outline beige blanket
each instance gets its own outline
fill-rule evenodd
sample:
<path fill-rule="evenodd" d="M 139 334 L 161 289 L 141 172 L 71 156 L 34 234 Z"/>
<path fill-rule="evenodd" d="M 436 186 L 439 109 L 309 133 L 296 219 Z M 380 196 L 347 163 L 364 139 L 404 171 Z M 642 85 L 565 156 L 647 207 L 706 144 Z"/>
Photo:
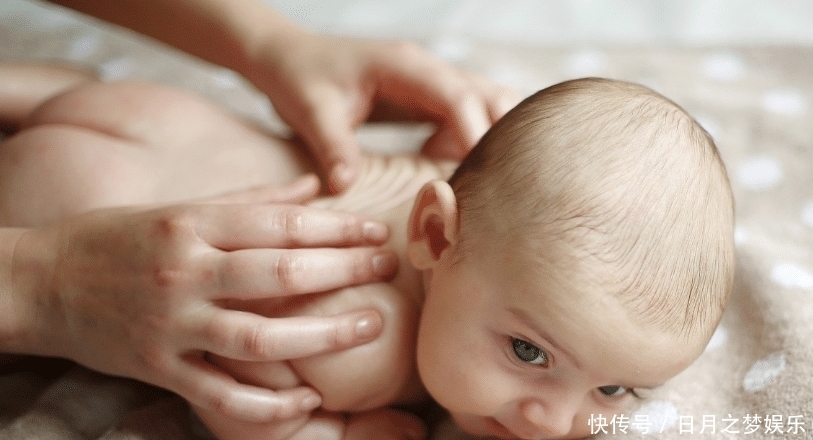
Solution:
<path fill-rule="evenodd" d="M 704 354 L 691 367 L 623 416 L 613 419 L 595 414 L 593 428 L 607 437 L 677 439 L 692 437 L 721 438 L 813 438 L 813 183 L 813 48 L 791 47 L 743 48 L 626 48 L 556 49 L 478 44 L 469 41 L 443 40 L 426 42 L 427 47 L 459 65 L 490 76 L 528 93 L 567 78 L 594 75 L 625 79 L 648 84 L 687 108 L 715 138 L 727 165 L 736 196 L 739 261 L 736 288 L 729 309 Z M 198 439 L 185 404 L 175 396 L 136 382 L 103 376 L 69 364 L 35 360 L 0 370 L 0 439 Z M 61 15 L 20 13 L 0 18 L 0 61 L 16 59 L 56 59 L 84 63 L 98 69 L 106 79 L 139 78 L 186 87 L 273 128 L 280 128 L 266 101 L 232 72 L 203 64 L 142 39 L 88 22 L 64 19 Z M 363 143 L 384 152 L 415 148 L 426 129 L 387 126 L 365 129 L 361 136 Z M 450 423 L 442 423 L 432 436 L 437 439 L 464 439 Z"/>

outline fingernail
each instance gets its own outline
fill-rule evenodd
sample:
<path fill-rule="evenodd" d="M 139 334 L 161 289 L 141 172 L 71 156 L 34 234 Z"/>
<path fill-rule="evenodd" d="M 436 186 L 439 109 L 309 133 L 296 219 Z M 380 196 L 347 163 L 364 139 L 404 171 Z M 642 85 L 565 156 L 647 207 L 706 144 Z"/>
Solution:
<path fill-rule="evenodd" d="M 309 411 L 313 410 L 317 408 L 321 405 L 321 399 L 318 395 L 312 394 L 308 394 L 300 403 L 300 411 Z"/>
<path fill-rule="evenodd" d="M 388 236 L 388 228 L 384 225 L 380 223 L 371 221 L 366 221 L 363 225 L 363 233 L 366 240 L 370 242 L 380 243 L 386 240 Z"/>
<path fill-rule="evenodd" d="M 380 333 L 382 324 L 380 316 L 378 313 L 368 313 L 357 321 L 355 330 L 357 338 L 360 340 L 370 340 L 376 337 Z"/>
<path fill-rule="evenodd" d="M 385 251 L 372 257 L 373 270 L 375 275 L 382 278 L 386 278 L 394 275 L 397 270 L 399 262 L 397 256 L 390 252 Z"/>

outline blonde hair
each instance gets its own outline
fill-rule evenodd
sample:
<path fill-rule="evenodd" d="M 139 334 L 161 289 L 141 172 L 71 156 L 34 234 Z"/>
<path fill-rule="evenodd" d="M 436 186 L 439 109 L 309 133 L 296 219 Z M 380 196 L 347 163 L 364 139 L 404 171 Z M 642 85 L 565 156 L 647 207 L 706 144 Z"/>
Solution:
<path fill-rule="evenodd" d="M 545 244 L 568 250 L 581 263 L 578 270 L 592 268 L 591 276 L 611 290 L 635 318 L 689 336 L 700 332 L 708 337 L 720 318 L 731 289 L 734 267 L 733 230 L 733 200 L 725 168 L 711 137 L 678 105 L 642 85 L 605 79 L 588 78 L 563 82 L 538 92 L 514 108 L 487 133 L 448 181 L 455 191 L 460 212 L 461 245 L 464 250 L 467 238 L 495 233 L 497 237 L 523 237 L 522 246 L 539 256 Z M 570 263 L 563 263 L 557 269 L 570 270 Z"/>

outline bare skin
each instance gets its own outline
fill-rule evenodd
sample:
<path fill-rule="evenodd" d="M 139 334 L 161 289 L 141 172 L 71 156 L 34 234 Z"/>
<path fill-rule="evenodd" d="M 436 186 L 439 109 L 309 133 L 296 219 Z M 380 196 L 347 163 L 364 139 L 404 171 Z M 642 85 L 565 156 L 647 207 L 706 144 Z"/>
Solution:
<path fill-rule="evenodd" d="M 315 200 L 311 206 L 355 211 L 379 220 L 396 232 L 386 243 L 401 259 L 401 271 L 389 282 L 340 289 L 298 298 L 268 298 L 264 280 L 248 285 L 232 266 L 218 272 L 222 283 L 249 293 L 216 301 L 220 307 L 288 319 L 305 316 L 328 316 L 366 308 L 377 310 L 385 321 L 381 336 L 370 344 L 320 356 L 276 362 L 249 352 L 225 352 L 207 348 L 206 360 L 243 383 L 279 389 L 309 385 L 321 392 L 321 408 L 307 415 L 268 422 L 244 423 L 193 402 L 197 412 L 218 438 L 313 439 L 423 438 L 426 432 L 418 419 L 389 405 L 424 402 L 431 394 L 467 432 L 504 438 L 580 438 L 589 434 L 587 415 L 620 413 L 631 400 L 630 389 L 655 387 L 684 369 L 702 350 L 705 341 L 701 336 L 689 341 L 630 319 L 619 302 L 577 271 L 561 279 L 540 274 L 537 261 L 517 251 L 521 238 L 475 236 L 475 251 L 461 252 L 455 194 L 444 180 L 451 171 L 451 164 L 414 158 L 364 158 L 360 178 L 344 195 Z M 123 83 L 82 85 L 35 109 L 22 132 L 8 141 L 18 164 L 63 155 L 60 160 L 29 167 L 9 167 L 18 192 L 8 194 L 4 205 L 17 208 L 9 212 L 32 212 L 50 220 L 102 207 L 195 199 L 254 185 L 264 187 L 287 184 L 310 171 L 291 143 L 268 136 L 193 96 L 158 86 Z M 61 180 L 75 183 L 58 185 L 45 175 L 29 172 L 44 169 L 66 173 Z M 554 246 L 548 254 L 550 265 L 573 256 Z M 28 194 L 36 186 L 49 203 L 36 204 Z M 37 145 L 52 149 L 47 155 L 35 154 Z M 49 130 L 57 130 L 57 137 L 49 138 Z M 233 233 L 243 228 L 235 222 Z"/>
<path fill-rule="evenodd" d="M 137 2 L 126 0 L 51 0 L 56 3 L 147 35 L 193 55 L 238 72 L 269 97 L 277 112 L 304 140 L 315 161 L 316 167 L 326 175 L 328 189 L 334 193 L 342 192 L 358 177 L 362 166 L 361 153 L 354 135 L 355 129 L 367 120 L 421 120 L 435 123 L 438 128 L 421 149 L 428 155 L 459 160 L 469 151 L 488 128 L 519 101 L 517 93 L 471 72 L 466 72 L 446 63 L 411 42 L 386 42 L 311 34 L 257 0 L 144 0 Z"/>
<path fill-rule="evenodd" d="M 438 129 L 422 148 L 424 153 L 437 157 L 462 158 L 491 124 L 520 100 L 516 93 L 475 74 L 457 69 L 413 44 L 316 35 L 303 30 L 257 0 L 53 0 L 56 3 L 146 35 L 205 60 L 238 72 L 268 96 L 278 113 L 304 141 L 333 194 L 346 190 L 358 177 L 363 161 L 353 131 L 367 120 L 421 120 L 434 122 Z M 308 283 L 336 287 L 388 278 L 395 271 L 394 256 L 377 248 L 388 234 L 380 224 L 355 216 L 296 209 L 290 205 L 310 198 L 318 188 L 312 178 L 291 188 L 256 189 L 219 198 L 217 202 L 280 203 L 267 214 L 286 219 L 264 232 L 284 239 L 284 247 L 346 247 L 340 252 L 318 248 L 276 253 L 284 274 L 295 281 L 277 294 L 307 293 Z M 129 211 L 109 212 L 105 218 L 81 219 L 69 225 L 55 225 L 50 232 L 0 229 L 0 291 L 9 292 L 13 260 L 37 261 L 29 276 L 40 290 L 57 291 L 36 278 L 53 247 L 65 242 L 81 247 L 87 239 L 110 233 L 116 238 L 138 236 L 138 227 L 161 224 L 193 219 L 204 225 L 217 224 L 221 234 L 227 234 L 226 226 L 216 222 L 224 210 L 232 210 L 231 217 L 244 218 L 251 213 L 243 209 L 224 208 L 202 211 L 195 206 L 151 211 L 148 216 L 132 217 Z M 151 374 L 135 374 L 144 370 L 118 371 L 174 390 L 190 400 L 241 419 L 266 420 L 283 415 L 299 414 L 319 405 L 319 397 L 312 392 L 290 395 L 237 386 L 228 376 L 205 372 L 186 361 L 149 369 Z M 51 78 L 49 73 L 18 77 L 9 84 L 0 80 L 0 130 L 11 131 L 43 98 L 85 80 L 83 72 L 61 72 Z M 366 342 L 380 330 L 380 316 L 367 314 L 298 322 L 299 335 L 314 343 L 311 347 L 337 349 Z M 193 271 L 186 286 L 142 286 L 144 278 L 135 277 L 123 290 L 136 287 L 149 298 L 167 289 L 185 299 L 209 283 L 200 277 L 198 263 L 182 258 L 179 266 Z M 28 339 L 19 335 L 23 320 L 8 321 L 0 325 L 0 351 L 37 352 Z M 142 244 L 155 251 L 191 252 L 190 236 L 176 233 L 142 238 Z M 16 316 L 21 297 L 31 299 L 33 294 L 17 294 L 16 301 L 0 295 L 0 313 Z M 139 254 L 148 272 L 167 264 L 156 253 Z M 306 272 L 315 257 L 330 258 L 330 271 Z M 269 345 L 291 334 L 269 329 L 267 320 L 262 328 Z M 85 248 L 65 250 L 59 257 L 80 261 Z M 164 346 L 156 351 L 177 359 L 181 347 Z M 120 248 L 111 247 L 102 256 L 115 259 Z M 109 372 L 110 365 L 103 359 L 94 368 Z M 261 243 L 243 240 L 240 244 L 250 248 Z M 27 235 L 27 249 L 17 245 Z M 219 386 L 202 386 L 202 378 Z M 41 246 L 30 248 L 32 237 Z M 289 227 L 308 223 L 312 228 Z M 93 225 L 101 230 L 76 227 Z M 178 380 L 195 377 L 182 385 Z M 85 283 L 98 283 L 92 276 Z M 85 286 L 70 286 L 82 292 Z M 252 332 L 241 329 L 244 338 Z M 71 235 L 78 229 L 84 236 Z"/>
<path fill-rule="evenodd" d="M 75 169 L 64 150 L 77 148 L 77 159 L 99 147 L 104 154 L 138 154 L 145 151 L 131 137 L 116 144 L 109 133 L 95 132 L 87 127 L 55 124 L 26 125 L 32 112 L 52 93 L 95 82 L 95 78 L 78 69 L 26 65 L 0 68 L 0 118 L 8 130 L 16 133 L 0 145 L 3 188 L 10 190 L 2 198 L 0 298 L 0 348 L 2 352 L 67 357 L 98 371 L 135 378 L 175 391 L 197 405 L 240 419 L 262 421 L 297 416 L 321 405 L 321 397 L 307 386 L 276 391 L 238 383 L 226 372 L 202 361 L 205 350 L 238 359 L 275 360 L 295 358 L 351 347 L 374 339 L 381 329 L 381 316 L 369 310 L 322 318 L 271 319 L 225 310 L 218 304 L 222 299 L 302 294 L 390 278 L 397 267 L 393 254 L 378 247 L 388 236 L 386 226 L 366 217 L 287 205 L 311 199 L 318 190 L 318 181 L 311 175 L 285 187 L 264 186 L 207 197 L 172 206 L 155 205 L 106 209 L 73 216 L 83 210 L 110 205 L 111 199 L 96 201 L 81 196 L 76 207 L 67 206 L 59 195 L 74 196 L 95 179 L 82 180 L 85 171 L 108 177 L 97 182 L 116 186 L 114 174 L 128 167 L 116 168 L 116 162 L 87 162 L 91 169 Z M 62 182 L 54 178 L 62 167 L 81 173 Z M 222 284 L 230 278 L 212 278 L 213 272 L 229 275 L 243 284 Z M 38 177 L 44 178 L 21 185 L 16 179 Z M 38 167 L 37 160 L 55 168 L 46 171 Z M 26 209 L 40 216 L 20 215 Z M 42 191 L 41 183 L 55 192 Z M 263 285 L 261 292 L 249 287 Z M 136 168 L 145 163 L 133 160 Z"/>
<path fill-rule="evenodd" d="M 247 382 L 278 389 L 306 383 L 321 391 L 323 398 L 322 412 L 285 423 L 253 424 L 235 423 L 211 412 L 198 409 L 199 415 L 221 439 L 234 439 L 254 437 L 288 439 L 312 439 L 314 426 L 319 426 L 320 438 L 368 439 L 359 430 L 382 424 L 381 432 L 392 433 L 394 428 L 383 428 L 383 424 L 398 421 L 405 435 L 411 438 L 421 437 L 420 425 L 408 415 L 385 407 L 395 404 L 413 404 L 428 399 L 418 377 L 415 362 L 415 342 L 418 319 L 423 302 L 422 274 L 407 263 L 405 255 L 406 235 L 395 232 L 386 245 L 396 251 L 401 259 L 400 270 L 391 282 L 352 287 L 313 297 L 308 300 L 278 301 L 259 300 L 246 302 L 233 306 L 270 316 L 328 316 L 361 307 L 373 307 L 380 312 L 386 324 L 380 337 L 365 346 L 317 357 L 276 363 L 248 363 L 212 356 L 213 361 Z M 316 200 L 313 205 L 364 213 L 385 222 L 393 231 L 404 231 L 415 195 L 425 181 L 446 176 L 452 171 L 449 163 L 434 163 L 416 156 L 390 158 L 368 157 L 356 184 L 341 196 Z M 336 428 L 329 436 L 322 431 L 325 422 Z M 355 413 L 346 423 L 340 414 L 345 412 Z"/>
<path fill-rule="evenodd" d="M 413 44 L 316 35 L 303 30 L 257 0 L 53 0 L 56 3 L 146 35 L 205 60 L 238 72 L 268 96 L 278 113 L 304 141 L 305 149 L 313 153 L 316 166 L 327 178 L 327 188 L 335 194 L 346 190 L 358 177 L 363 161 L 353 131 L 367 120 L 421 120 L 434 122 L 438 129 L 422 148 L 426 155 L 461 159 L 491 124 L 520 100 L 516 93 L 475 74 L 455 68 Z M 313 197 L 318 184 L 311 178 L 291 188 L 253 189 L 216 200 L 221 203 L 279 203 L 266 214 L 286 219 L 264 232 L 283 239 L 285 248 L 301 248 L 294 252 L 277 252 L 276 257 L 293 283 L 273 294 L 308 294 L 310 285 L 337 287 L 385 279 L 395 273 L 394 255 L 378 248 L 388 233 L 379 223 L 356 216 L 296 209 L 290 205 Z M 85 257 L 83 243 L 110 233 L 113 239 L 138 236 L 139 228 L 183 220 L 188 228 L 190 218 L 204 225 L 215 224 L 221 234 L 230 233 L 218 220 L 226 209 L 232 218 L 244 219 L 250 213 L 244 209 L 222 208 L 204 211 L 197 207 L 180 206 L 134 217 L 129 210 L 110 212 L 105 218 L 82 218 L 70 224 L 55 225 L 47 235 L 44 230 L 0 229 L 0 292 L 10 292 L 14 260 L 22 260 L 35 268 L 27 274 L 30 286 L 54 293 L 58 290 L 35 278 L 53 260 L 54 247 L 66 242 L 81 247 L 64 250 L 58 257 L 78 261 Z M 242 387 L 222 372 L 205 371 L 185 361 L 148 368 L 115 372 L 173 389 L 189 400 L 241 419 L 262 420 L 305 412 L 321 404 L 314 392 L 280 393 Z M 9 131 L 47 96 L 86 80 L 84 72 L 63 70 L 54 77 L 48 72 L 0 79 L 0 130 Z M 379 315 L 367 313 L 296 322 L 302 345 L 313 347 L 309 354 L 361 344 L 373 338 L 381 328 Z M 151 276 L 130 278 L 132 285 L 115 286 L 124 291 L 135 288 L 151 299 L 168 291 L 187 299 L 211 281 L 200 278 L 199 263 L 186 258 L 172 262 L 192 272 L 185 285 L 157 286 L 143 283 Z M 17 318 L 0 324 L 0 351 L 43 352 L 29 336 L 20 336 L 26 320 Z M 169 235 L 141 237 L 141 244 L 151 250 L 183 255 L 192 251 L 191 236 L 174 232 Z M 0 312 L 7 316 L 18 316 L 17 310 L 36 295 L 17 292 L 16 299 L 0 294 Z M 268 326 L 253 322 L 272 346 L 292 333 Z M 168 263 L 158 253 L 138 254 L 148 274 Z M 160 345 L 154 351 L 176 360 L 185 347 Z M 112 247 L 90 258 L 119 258 L 121 248 Z M 307 271 L 318 256 L 330 270 Z M 110 372 L 108 360 L 98 359 L 93 368 Z M 249 248 L 262 244 L 254 238 L 239 243 Z M 242 321 L 243 339 L 252 333 Z M 177 322 L 181 310 L 165 318 Z M 237 324 L 233 321 L 227 328 L 235 333 Z M 74 285 L 73 290 L 86 291 L 86 286 Z M 100 282 L 89 276 L 86 285 Z M 17 246 L 26 237 L 28 247 Z M 323 248 L 345 247 L 340 252 Z M 307 228 L 289 227 L 301 224 L 312 225 Z M 31 248 L 32 238 L 41 245 Z M 78 269 L 67 264 L 63 271 Z M 271 357 L 285 358 L 283 351 Z"/>
<path fill-rule="evenodd" d="M 38 106 L 22 124 L 22 129 L 0 146 L 0 217 L 5 225 L 45 226 L 104 208 L 177 203 L 187 201 L 238 198 L 295 183 L 313 170 L 294 144 L 274 137 L 224 113 L 211 104 L 183 92 L 158 86 L 130 83 L 106 84 L 88 81 Z M 269 363 L 262 347 L 239 352 L 212 345 L 208 358 L 241 382 L 277 390 L 296 389 L 306 385 L 319 390 L 323 410 L 315 415 L 268 423 L 242 423 L 222 415 L 218 408 L 194 405 L 217 434 L 226 439 L 261 434 L 270 438 L 312 438 L 316 429 L 322 439 L 326 428 L 334 438 L 365 438 L 371 432 L 401 432 L 407 439 L 423 436 L 422 423 L 406 413 L 380 408 L 393 403 L 413 403 L 425 397 L 414 367 L 414 341 L 422 293 L 420 275 L 405 262 L 403 252 L 406 246 L 404 234 L 393 234 L 387 244 L 402 260 L 398 274 L 390 283 L 366 285 L 303 298 L 249 299 L 268 296 L 273 280 L 246 285 L 231 268 L 219 271 L 225 283 L 236 283 L 244 294 L 217 301 L 221 306 L 276 318 L 299 319 L 303 316 L 334 316 L 361 310 L 376 309 L 386 323 L 380 336 L 365 348 L 300 360 Z M 312 201 L 312 207 L 356 212 L 403 232 L 413 199 L 424 182 L 450 174 L 452 164 L 415 157 L 364 158 L 358 181 L 344 195 Z M 104 341 L 86 345 L 79 358 L 98 356 Z M 331 411 L 358 411 L 348 422 Z M 269 217 L 260 207 L 256 207 L 256 221 Z M 53 337 L 54 348 L 67 344 Z M 340 370 L 344 381 L 332 380 Z M 240 231 L 241 225 L 234 223 L 231 230 Z M 353 382 L 352 393 L 345 386 Z M 239 245 L 220 243 L 227 248 Z"/>

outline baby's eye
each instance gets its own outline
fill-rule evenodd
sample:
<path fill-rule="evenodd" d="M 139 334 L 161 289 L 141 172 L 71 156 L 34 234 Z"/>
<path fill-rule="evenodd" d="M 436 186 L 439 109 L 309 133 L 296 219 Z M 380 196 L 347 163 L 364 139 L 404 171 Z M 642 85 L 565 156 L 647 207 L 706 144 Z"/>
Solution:
<path fill-rule="evenodd" d="M 548 357 L 545 352 L 532 344 L 526 341 L 516 338 L 512 338 L 513 349 L 517 357 L 524 362 L 537 365 L 546 365 L 548 362 Z"/>
<path fill-rule="evenodd" d="M 623 395 L 628 392 L 627 388 L 621 386 L 617 386 L 613 385 L 614 386 L 603 386 L 598 388 L 601 393 L 607 396 L 617 397 Z"/>

